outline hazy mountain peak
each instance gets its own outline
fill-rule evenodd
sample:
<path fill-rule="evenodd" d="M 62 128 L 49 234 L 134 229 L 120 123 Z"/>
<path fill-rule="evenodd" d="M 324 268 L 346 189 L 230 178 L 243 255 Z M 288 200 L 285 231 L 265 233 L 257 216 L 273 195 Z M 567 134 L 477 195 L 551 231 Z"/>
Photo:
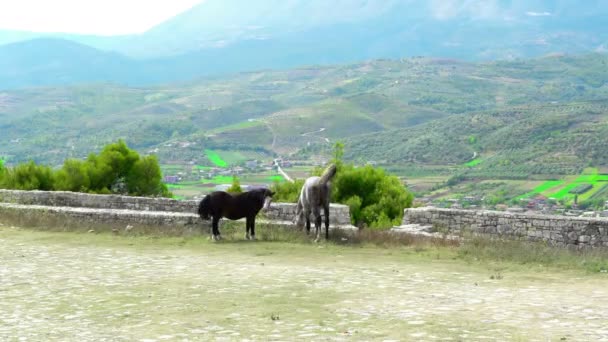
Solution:
<path fill-rule="evenodd" d="M 65 60 L 54 65 L 75 68 L 79 62 L 89 66 L 92 60 L 102 60 L 97 65 L 101 75 L 119 75 L 115 79 L 134 84 L 180 80 L 208 75 L 260 69 L 292 67 L 302 65 L 343 63 L 380 58 L 399 58 L 413 56 L 431 56 L 470 60 L 514 59 L 560 53 L 574 54 L 605 50 L 608 45 L 608 33 L 605 29 L 605 18 L 608 14 L 607 2 L 600 0 L 581 2 L 570 0 L 347 0 L 208 0 L 140 35 L 108 37 L 56 35 L 44 36 L 72 40 L 95 48 L 56 43 L 52 49 L 48 45 L 52 42 L 36 40 L 23 45 L 5 46 L 0 57 L 9 72 L 9 80 L 0 79 L 0 88 L 15 84 L 14 75 L 24 69 L 31 71 L 43 66 L 45 54 Z M 32 33 L 0 32 L 0 42 L 21 37 L 33 38 Z M 32 59 L 22 54 L 27 44 L 38 47 L 31 49 Z M 97 50 L 117 52 L 141 60 L 137 61 Z M 24 61 L 35 61 L 36 68 L 24 66 Z M 39 74 L 30 78 L 40 80 Z M 74 80 L 66 75 L 63 80 Z M 53 84 L 52 79 L 42 84 Z M 30 84 L 21 80 L 19 84 Z"/>

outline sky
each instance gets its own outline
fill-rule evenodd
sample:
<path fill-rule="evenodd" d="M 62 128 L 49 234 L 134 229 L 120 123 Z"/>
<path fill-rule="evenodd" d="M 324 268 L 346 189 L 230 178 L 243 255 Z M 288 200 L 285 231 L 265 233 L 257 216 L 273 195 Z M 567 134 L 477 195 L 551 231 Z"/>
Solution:
<path fill-rule="evenodd" d="M 135 33 L 140 33 L 205 0 L 0 0 L 0 29 L 16 30 L 40 32 L 54 32 L 105 35 L 115 35 Z"/>

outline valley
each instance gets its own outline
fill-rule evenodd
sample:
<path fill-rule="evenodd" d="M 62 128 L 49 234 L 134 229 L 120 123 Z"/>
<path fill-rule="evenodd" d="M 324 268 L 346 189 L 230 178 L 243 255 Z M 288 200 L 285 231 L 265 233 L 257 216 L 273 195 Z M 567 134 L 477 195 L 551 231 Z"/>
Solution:
<path fill-rule="evenodd" d="M 219 184 L 229 184 L 233 173 L 237 173 L 243 184 L 270 184 L 280 177 L 272 167 L 273 158 L 281 158 L 299 167 L 284 169 L 301 178 L 314 166 L 329 160 L 333 143 L 344 141 L 346 161 L 380 166 L 401 177 L 420 198 L 439 200 L 470 197 L 483 192 L 493 199 L 487 203 L 514 203 L 545 182 L 579 177 L 588 166 L 597 169 L 596 175 L 605 174 L 608 160 L 603 148 L 608 144 L 608 85 L 608 57 L 599 53 L 579 56 L 551 56 L 535 59 L 473 63 L 449 59 L 419 58 L 392 60 L 372 60 L 353 64 L 248 72 L 152 87 L 130 87 L 112 84 L 100 84 L 1 91 L 0 97 L 0 152 L 10 164 L 32 160 L 54 166 L 60 165 L 66 158 L 83 158 L 115 139 L 123 139 L 132 147 L 145 154 L 154 153 L 159 157 L 165 176 L 177 176 L 183 181 L 170 185 L 177 196 L 187 198 L 200 195 Z M 603 194 L 600 184 L 594 184 L 593 193 Z M 560 194 L 568 205 L 574 196 Z"/>

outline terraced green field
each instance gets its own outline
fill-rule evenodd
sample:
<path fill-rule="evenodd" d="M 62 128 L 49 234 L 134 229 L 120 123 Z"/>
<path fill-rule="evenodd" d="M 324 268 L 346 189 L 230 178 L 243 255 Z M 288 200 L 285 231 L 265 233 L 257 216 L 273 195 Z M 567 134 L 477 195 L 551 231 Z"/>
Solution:
<path fill-rule="evenodd" d="M 559 200 L 563 199 L 570 200 L 574 200 L 575 194 L 570 191 L 582 185 L 588 184 L 592 186 L 589 190 L 577 195 L 579 201 L 588 199 L 596 195 L 601 190 L 603 191 L 608 184 L 608 174 L 599 174 L 597 168 L 587 168 L 582 172 L 587 173 L 577 176 L 569 176 L 559 180 L 548 180 L 533 189 L 533 190 L 518 197 L 518 199 L 529 198 L 535 195 L 541 195 Z"/>
<path fill-rule="evenodd" d="M 545 193 L 548 190 L 556 188 L 564 184 L 564 180 L 549 180 L 536 187 L 531 191 L 518 197 L 518 199 L 528 198 L 533 196 L 536 195 Z"/>
<path fill-rule="evenodd" d="M 481 159 L 475 159 L 473 160 L 472 160 L 464 164 L 465 166 L 469 167 L 473 167 L 483 162 L 482 161 Z"/>
<path fill-rule="evenodd" d="M 224 168 L 228 166 L 228 163 L 224 160 L 221 157 L 218 153 L 212 150 L 207 149 L 206 148 L 205 153 L 207 157 L 212 163 L 218 167 L 220 167 Z"/>

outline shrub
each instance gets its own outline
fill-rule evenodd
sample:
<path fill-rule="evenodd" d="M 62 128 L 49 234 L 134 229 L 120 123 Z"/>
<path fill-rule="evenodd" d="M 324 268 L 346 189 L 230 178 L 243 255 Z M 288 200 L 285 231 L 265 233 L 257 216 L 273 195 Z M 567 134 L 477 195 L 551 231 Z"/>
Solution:
<path fill-rule="evenodd" d="M 340 165 L 337 175 L 332 184 L 333 188 L 333 201 L 349 205 L 353 224 L 358 225 L 364 224 L 373 228 L 386 228 L 400 224 L 404 208 L 412 207 L 413 195 L 407 191 L 396 176 L 388 175 L 382 168 L 375 168 L 369 165 L 357 168 L 352 165 Z"/>
<path fill-rule="evenodd" d="M 4 188 L 20 190 L 53 190 L 53 173 L 50 167 L 37 165 L 32 161 L 26 163 L 20 164 L 12 168 L 7 168 L 1 180 L 1 186 Z"/>
<path fill-rule="evenodd" d="M 6 169 L 5 169 L 4 165 L 4 161 L 1 157 L 0 160 L 0 185 L 2 184 L 2 180 Z"/>
<path fill-rule="evenodd" d="M 171 193 L 162 182 L 162 175 L 156 156 L 148 156 L 141 158 L 137 152 L 129 148 L 123 140 L 106 146 L 98 156 L 92 152 L 85 161 L 74 159 L 67 159 L 61 169 L 54 171 L 49 167 L 36 165 L 33 161 L 10 168 L 0 167 L 0 186 L 10 189 L 29 190 L 59 190 L 108 194 L 113 193 L 127 193 L 132 195 L 172 197 Z"/>
<path fill-rule="evenodd" d="M 91 184 L 89 174 L 89 165 L 83 161 L 74 159 L 69 159 L 64 162 L 63 167 L 55 173 L 55 189 L 58 190 L 78 192 L 89 190 Z"/>
<path fill-rule="evenodd" d="M 400 224 L 403 214 L 403 209 L 412 206 L 413 196 L 407 190 L 396 176 L 390 175 L 380 168 L 375 168 L 369 165 L 358 168 L 351 164 L 344 164 L 342 160 L 344 144 L 335 143 L 332 162 L 336 164 L 338 171 L 332 182 L 332 202 L 349 205 L 352 223 L 359 226 L 365 225 L 372 228 L 387 228 Z M 304 180 L 296 180 L 295 183 L 284 182 L 274 184 L 273 188 L 275 201 L 297 202 Z M 310 174 L 319 175 L 323 172 L 323 168 L 316 168 Z"/>
<path fill-rule="evenodd" d="M 158 161 L 156 156 L 152 155 L 138 159 L 131 167 L 126 178 L 126 184 L 129 194 L 141 196 L 156 196 L 171 197 L 171 195 L 166 186 L 166 185 L 161 182 L 162 176 Z"/>
<path fill-rule="evenodd" d="M 227 190 L 227 192 L 234 193 L 240 193 L 242 192 L 242 188 L 241 188 L 239 179 L 235 176 L 233 176 L 232 184 L 231 185 Z"/>
<path fill-rule="evenodd" d="M 304 179 L 296 179 L 294 183 L 288 182 L 279 182 L 275 181 L 271 187 L 271 190 L 276 193 L 273 196 L 273 201 L 278 202 L 285 202 L 294 203 L 298 201 L 299 195 L 302 187 L 304 183 Z"/>

